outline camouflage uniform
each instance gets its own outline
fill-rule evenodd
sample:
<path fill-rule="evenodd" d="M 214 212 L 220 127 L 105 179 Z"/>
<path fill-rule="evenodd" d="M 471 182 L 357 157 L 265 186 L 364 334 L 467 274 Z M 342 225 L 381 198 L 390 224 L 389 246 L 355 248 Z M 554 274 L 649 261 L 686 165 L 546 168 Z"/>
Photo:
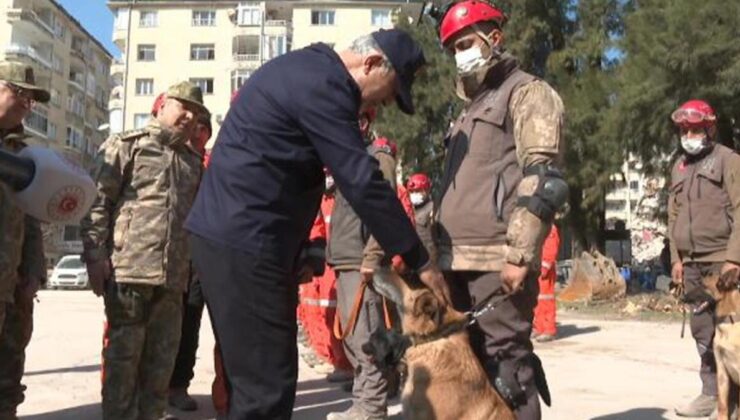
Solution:
<path fill-rule="evenodd" d="M 28 279 L 33 277 L 43 282 L 46 278 L 46 271 L 41 230 L 39 222 L 26 214 L 13 204 L 9 189 L 0 182 L 0 253 L 0 420 L 15 418 L 16 407 L 23 402 L 25 386 L 20 385 L 24 370 L 25 349 L 29 342 L 32 334 L 33 298 L 22 292 L 22 284 Z M 0 149 L 17 152 L 24 147 L 22 127 L 10 133 L 0 133 Z"/>
<path fill-rule="evenodd" d="M 0 181 L 0 420 L 16 419 L 16 407 L 23 402 L 25 386 L 20 383 L 24 372 L 25 349 L 30 340 L 33 327 L 33 298 L 23 290 L 26 282 L 33 278 L 43 284 L 46 279 L 46 268 L 41 230 L 39 222 L 33 218 L 24 214 L 14 203 L 10 189 Z M 0 79 L 33 92 L 35 101 L 47 102 L 49 93 L 36 87 L 32 68 L 21 63 L 4 61 L 0 63 Z M 0 149 L 16 153 L 26 146 L 24 141 L 27 137 L 21 125 L 11 130 L 0 130 Z"/>
<path fill-rule="evenodd" d="M 525 169 L 540 164 L 551 165 L 560 153 L 563 104 L 557 93 L 546 83 L 520 70 L 515 59 L 506 53 L 500 61 L 488 70 L 485 88 L 466 107 L 451 129 L 447 139 L 447 152 L 441 200 L 438 206 L 434 231 L 438 248 L 438 261 L 450 286 L 453 302 L 457 309 L 466 310 L 501 286 L 501 272 L 507 263 L 529 267 L 529 272 L 522 290 L 479 319 L 471 338 L 492 381 L 505 371 L 526 389 L 517 409 L 518 419 L 540 418 L 539 402 L 533 380 L 533 358 L 530 338 L 534 308 L 537 302 L 538 288 L 537 281 L 542 243 L 550 227 L 524 207 L 517 204 L 521 197 L 530 197 L 539 183 L 539 175 L 525 175 Z"/>
<path fill-rule="evenodd" d="M 182 296 L 188 284 L 190 256 L 183 225 L 195 195 L 201 172 L 201 157 L 185 143 L 153 119 L 146 128 L 114 135 L 100 147 L 95 177 L 98 188 L 98 198 L 82 223 L 84 257 L 87 262 L 110 257 L 113 277 L 106 284 L 104 298 L 108 324 L 107 343 L 104 349 L 103 416 L 107 419 L 158 419 L 164 415 L 170 378 L 174 365 L 181 333 Z M 184 96 L 183 100 L 202 103 L 201 90 L 186 82 L 169 89 L 168 96 Z"/>

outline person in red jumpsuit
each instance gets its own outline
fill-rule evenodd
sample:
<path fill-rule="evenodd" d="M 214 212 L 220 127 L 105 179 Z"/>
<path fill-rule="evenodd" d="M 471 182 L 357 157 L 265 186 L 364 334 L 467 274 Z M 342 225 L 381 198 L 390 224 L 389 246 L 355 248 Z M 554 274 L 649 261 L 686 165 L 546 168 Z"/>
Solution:
<path fill-rule="evenodd" d="M 533 335 L 537 342 L 543 342 L 552 341 L 557 336 L 556 317 L 555 284 L 557 279 L 556 264 L 560 242 L 559 233 L 557 227 L 553 225 L 548 235 L 543 244 L 541 268 L 539 280 L 539 289 L 538 302 L 534 312 Z"/>

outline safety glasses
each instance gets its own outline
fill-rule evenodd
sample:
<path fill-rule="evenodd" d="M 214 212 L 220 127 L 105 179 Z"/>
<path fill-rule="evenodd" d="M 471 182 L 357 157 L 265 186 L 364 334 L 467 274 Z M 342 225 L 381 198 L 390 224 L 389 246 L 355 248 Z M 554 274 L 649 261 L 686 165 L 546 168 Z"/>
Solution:
<path fill-rule="evenodd" d="M 675 124 L 683 126 L 696 126 L 700 125 L 705 126 L 711 124 L 716 120 L 716 116 L 693 109 L 679 109 L 672 113 L 671 118 Z"/>

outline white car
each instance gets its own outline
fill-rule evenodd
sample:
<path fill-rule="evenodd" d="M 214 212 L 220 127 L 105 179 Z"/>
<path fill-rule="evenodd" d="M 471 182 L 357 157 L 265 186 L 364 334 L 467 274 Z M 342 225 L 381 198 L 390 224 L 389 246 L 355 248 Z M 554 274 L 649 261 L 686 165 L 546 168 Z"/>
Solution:
<path fill-rule="evenodd" d="M 81 260 L 81 255 L 68 255 L 61 258 L 55 267 L 48 282 L 47 287 L 51 289 L 64 288 L 72 288 L 85 289 L 89 287 L 88 276 L 85 265 Z"/>

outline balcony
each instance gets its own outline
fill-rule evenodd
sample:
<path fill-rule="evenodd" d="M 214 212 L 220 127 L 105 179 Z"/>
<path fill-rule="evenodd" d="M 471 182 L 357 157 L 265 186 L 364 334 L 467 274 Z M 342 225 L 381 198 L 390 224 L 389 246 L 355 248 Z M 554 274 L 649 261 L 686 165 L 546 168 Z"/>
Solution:
<path fill-rule="evenodd" d="M 122 78 L 125 72 L 125 63 L 121 60 L 115 59 L 111 64 L 111 68 L 110 72 L 111 76 L 113 76 L 120 75 Z"/>
<path fill-rule="evenodd" d="M 50 37 L 54 37 L 54 29 L 50 24 L 46 22 L 34 11 L 30 9 L 9 9 L 7 13 L 9 23 L 14 23 L 19 21 L 29 23 L 35 29 Z"/>
<path fill-rule="evenodd" d="M 113 31 L 112 40 L 115 45 L 122 51 L 125 51 L 126 47 L 126 43 L 128 35 L 127 27 L 122 25 L 123 26 L 118 26 L 114 27 Z"/>
<path fill-rule="evenodd" d="M 233 60 L 237 62 L 258 62 L 260 61 L 260 57 L 259 53 L 255 53 L 257 54 L 234 54 L 233 56 Z"/>
<path fill-rule="evenodd" d="M 70 74 L 70 76 L 68 80 L 68 83 L 72 86 L 76 88 L 81 92 L 85 92 L 86 91 L 84 85 L 85 87 L 84 75 L 83 77 L 81 73 L 78 73 L 74 74 Z"/>
<path fill-rule="evenodd" d="M 123 108 L 123 101 L 124 100 L 116 98 L 118 99 L 113 99 L 109 100 L 108 106 L 108 110 L 111 111 L 118 109 L 120 109 L 119 110 Z"/>
<path fill-rule="evenodd" d="M 289 21 L 285 20 L 266 20 L 265 22 L 265 26 L 268 27 L 287 27 L 289 23 Z"/>
<path fill-rule="evenodd" d="M 8 55 L 18 55 L 27 57 L 42 65 L 51 71 L 52 65 L 49 58 L 43 56 L 38 50 L 33 47 L 25 45 L 15 44 L 11 44 L 5 48 L 5 53 Z"/>

